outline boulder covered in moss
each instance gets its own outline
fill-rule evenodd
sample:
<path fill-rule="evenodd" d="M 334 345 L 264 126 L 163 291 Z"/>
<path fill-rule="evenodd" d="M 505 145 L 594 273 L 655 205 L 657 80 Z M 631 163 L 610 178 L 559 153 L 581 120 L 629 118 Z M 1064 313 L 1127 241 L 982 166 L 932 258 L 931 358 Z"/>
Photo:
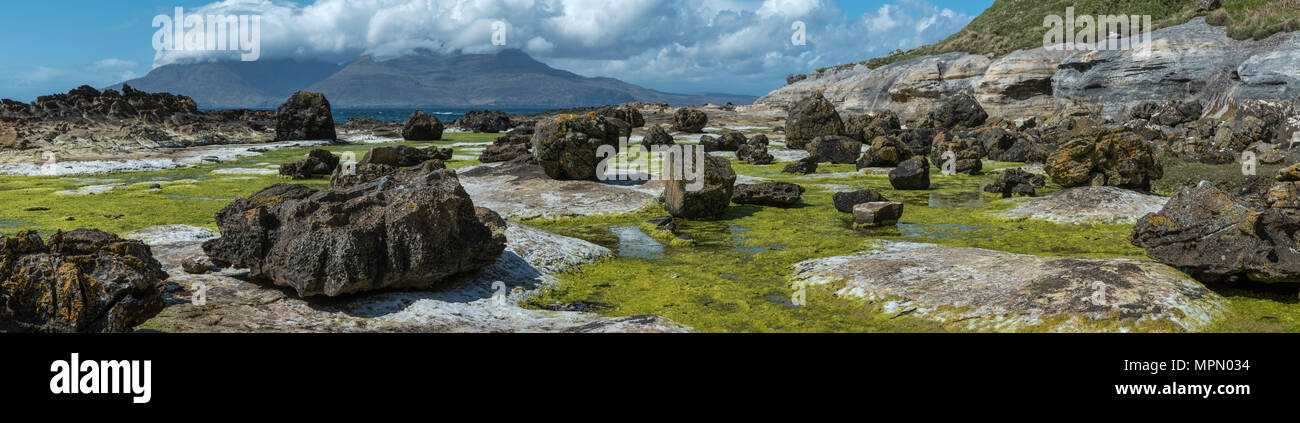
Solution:
<path fill-rule="evenodd" d="M 845 134 L 845 126 L 833 103 L 824 97 L 820 91 L 795 104 L 789 113 L 785 127 L 787 147 L 793 149 L 802 149 L 817 137 L 826 136 L 839 136 Z"/>
<path fill-rule="evenodd" d="M 725 213 L 731 202 L 735 187 L 736 175 L 727 159 L 705 154 L 703 163 L 697 163 L 692 159 L 683 161 L 685 179 L 681 180 L 667 181 L 664 197 L 665 210 L 673 216 L 690 219 L 719 217 Z M 695 179 L 700 171 L 697 167 L 703 165 L 703 175 L 702 180 Z M 702 186 L 696 185 L 702 181 Z"/>
<path fill-rule="evenodd" d="M 1152 181 L 1163 177 L 1163 167 L 1156 159 L 1152 147 L 1139 134 L 1121 129 L 1113 131 L 1101 131 L 1079 135 L 1064 144 L 1050 156 L 1044 167 L 1051 180 L 1065 188 L 1088 185 L 1109 186 L 1146 191 L 1150 191 Z"/>
<path fill-rule="evenodd" d="M 930 155 L 931 160 L 942 169 L 950 169 L 956 173 L 967 174 L 977 174 L 983 169 L 982 159 L 986 154 L 983 146 L 975 137 L 970 134 L 950 132 L 941 132 L 932 140 Z M 948 160 L 954 161 L 951 166 L 945 166 Z M 946 155 L 951 152 L 951 157 Z"/>
<path fill-rule="evenodd" d="M 337 138 L 330 104 L 323 94 L 298 91 L 279 106 L 276 112 L 276 141 L 299 140 L 333 140 Z"/>
<path fill-rule="evenodd" d="M 127 332 L 162 311 L 166 274 L 153 256 L 150 247 L 137 240 L 127 240 L 96 229 L 79 229 L 67 232 L 58 232 L 43 241 L 35 231 L 23 231 L 14 236 L 0 238 L 0 332 Z"/>
<path fill-rule="evenodd" d="M 474 272 L 495 262 L 505 248 L 504 234 L 486 223 L 459 182 L 455 171 L 418 169 L 403 170 L 365 183 L 322 191 L 299 185 L 276 184 L 228 205 L 215 215 L 222 237 L 205 242 L 202 248 L 219 267 L 249 269 L 251 277 L 294 289 L 300 297 L 320 295 L 335 296 L 369 291 L 429 288 L 458 275 Z"/>
<path fill-rule="evenodd" d="M 1239 199 L 1208 182 L 1203 182 L 1197 186 L 1180 188 L 1161 211 L 1143 217 L 1137 222 L 1129 238 L 1133 244 L 1146 250 L 1148 257 L 1182 270 L 1202 280 L 1224 281 L 1237 276 L 1260 282 L 1300 282 L 1300 253 L 1295 249 L 1300 242 L 1300 220 L 1287 203 L 1275 207 L 1267 207 L 1251 201 Z"/>
<path fill-rule="evenodd" d="M 444 130 L 444 125 L 440 122 L 438 118 L 422 111 L 416 109 L 408 118 L 402 130 L 402 137 L 407 140 L 418 141 L 430 141 L 441 140 Z"/>
<path fill-rule="evenodd" d="M 584 116 L 564 115 L 538 123 L 532 138 L 533 153 L 546 174 L 553 179 L 562 180 L 597 180 L 596 168 L 602 158 L 598 156 L 598 150 L 603 144 L 617 148 L 619 140 L 620 127 L 593 113 Z"/>
<path fill-rule="evenodd" d="M 911 158 L 913 154 L 906 144 L 894 136 L 877 136 L 872 140 L 868 150 L 857 160 L 857 169 L 861 169 L 873 167 L 895 167 L 900 163 Z"/>

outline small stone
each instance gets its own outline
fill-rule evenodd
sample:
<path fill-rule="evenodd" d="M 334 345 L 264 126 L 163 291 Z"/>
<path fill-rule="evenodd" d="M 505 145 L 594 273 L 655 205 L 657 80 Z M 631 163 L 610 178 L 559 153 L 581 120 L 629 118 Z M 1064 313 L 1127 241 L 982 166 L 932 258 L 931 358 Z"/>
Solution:
<path fill-rule="evenodd" d="M 205 274 L 215 269 L 215 266 L 206 254 L 196 253 L 196 254 L 186 257 L 181 261 L 182 270 L 186 273 L 193 274 Z"/>
<path fill-rule="evenodd" d="M 149 189 L 154 190 L 158 190 L 162 188 L 162 186 L 161 185 L 157 183 L 152 183 L 154 184 L 150 184 Z"/>
<path fill-rule="evenodd" d="M 854 223 L 860 225 L 879 226 L 896 224 L 901 217 L 903 212 L 903 203 L 893 202 L 872 202 L 855 205 L 853 209 L 853 213 Z"/>

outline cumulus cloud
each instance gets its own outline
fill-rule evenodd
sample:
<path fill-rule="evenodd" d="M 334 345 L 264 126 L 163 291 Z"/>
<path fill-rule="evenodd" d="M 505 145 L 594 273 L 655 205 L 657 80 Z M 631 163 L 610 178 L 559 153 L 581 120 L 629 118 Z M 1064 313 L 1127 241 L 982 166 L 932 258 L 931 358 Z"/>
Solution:
<path fill-rule="evenodd" d="M 520 48 L 550 65 L 590 76 L 610 76 L 664 90 L 761 93 L 780 85 L 787 74 L 880 56 L 898 48 L 908 48 L 936 41 L 962 28 L 972 17 L 932 5 L 923 0 L 895 0 L 861 16 L 846 16 L 833 0 L 410 0 L 319 0 L 310 5 L 268 0 L 226 0 L 185 11 L 191 14 L 213 15 L 256 14 L 261 16 L 261 58 L 313 58 L 344 62 L 369 54 L 381 60 L 424 49 L 442 53 L 493 53 L 505 48 Z M 230 54 L 164 51 L 155 56 L 154 65 L 230 58 Z M 793 22 L 804 22 L 807 45 L 792 44 Z M 506 23 L 505 46 L 494 45 L 492 36 L 495 22 Z"/>

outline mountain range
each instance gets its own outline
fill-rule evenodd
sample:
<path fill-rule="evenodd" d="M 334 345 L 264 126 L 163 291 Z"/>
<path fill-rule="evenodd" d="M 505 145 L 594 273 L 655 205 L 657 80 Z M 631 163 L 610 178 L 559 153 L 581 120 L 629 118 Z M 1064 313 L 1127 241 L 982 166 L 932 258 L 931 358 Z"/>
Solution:
<path fill-rule="evenodd" d="M 462 54 L 440 55 L 425 51 L 380 61 L 366 55 L 344 66 L 315 60 L 272 59 L 249 62 L 228 61 L 165 65 L 154 69 L 146 76 L 123 83 L 144 91 L 180 94 L 191 97 L 203 108 L 274 108 L 296 91 L 303 90 L 324 93 L 334 107 L 354 108 L 421 107 L 472 108 L 486 107 L 549 108 L 596 106 L 634 102 L 663 102 L 676 106 L 709 103 L 751 104 L 754 96 L 709 93 L 693 94 L 675 94 L 649 89 L 611 78 L 587 77 L 551 67 L 518 50 L 505 50 L 495 54 Z"/>

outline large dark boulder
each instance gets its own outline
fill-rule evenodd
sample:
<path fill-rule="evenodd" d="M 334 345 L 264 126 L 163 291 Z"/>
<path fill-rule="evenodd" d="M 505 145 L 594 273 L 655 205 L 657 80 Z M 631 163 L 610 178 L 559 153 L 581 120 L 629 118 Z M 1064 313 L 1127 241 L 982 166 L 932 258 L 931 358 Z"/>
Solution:
<path fill-rule="evenodd" d="M 402 133 L 403 138 L 407 140 L 418 141 L 430 141 L 441 140 L 444 130 L 444 126 L 437 117 L 416 109 L 408 118 L 404 126 Z"/>
<path fill-rule="evenodd" d="M 1035 196 L 1035 189 L 1046 186 L 1046 178 L 1042 175 L 1038 175 L 1019 169 L 1012 168 L 1003 171 L 993 183 L 983 188 L 984 192 L 995 194 L 1000 194 L 1004 198 L 1009 198 L 1014 195 L 1031 197 Z"/>
<path fill-rule="evenodd" d="M 746 144 L 747 140 L 742 133 L 735 131 L 727 131 L 718 137 L 706 136 L 702 137 L 699 144 L 704 148 L 705 152 L 714 152 L 725 151 L 734 152 L 738 150 L 740 146 Z"/>
<path fill-rule="evenodd" d="M 509 115 L 499 110 L 474 110 L 466 113 L 464 117 L 454 122 L 454 125 L 476 133 L 495 133 L 508 131 L 515 126 Z"/>
<path fill-rule="evenodd" d="M 826 99 L 819 91 L 795 104 L 789 113 L 785 127 L 787 147 L 793 149 L 803 149 L 809 143 L 818 137 L 827 136 L 839 136 L 845 134 L 845 126 L 833 103 Z"/>
<path fill-rule="evenodd" d="M 785 182 L 765 182 L 753 184 L 736 184 L 732 198 L 732 202 L 739 204 L 747 204 L 782 207 L 798 204 L 806 188 L 797 184 Z"/>
<path fill-rule="evenodd" d="M 673 129 L 677 131 L 689 133 L 701 133 L 708 122 L 708 116 L 703 112 L 695 109 L 681 108 L 674 113 L 672 120 Z"/>
<path fill-rule="evenodd" d="M 95 229 L 79 229 L 68 232 L 57 232 L 44 242 L 35 231 L 23 231 L 12 237 L 0 237 L 0 332 L 129 332 L 134 327 L 153 317 L 163 309 L 164 280 L 168 277 L 148 246 L 138 240 L 127 240 Z"/>
<path fill-rule="evenodd" d="M 585 116 L 565 115 L 539 123 L 532 138 L 533 154 L 548 176 L 558 180 L 597 180 L 596 168 L 602 158 L 596 154 L 600 146 L 605 145 L 617 148 L 619 140 L 619 127 L 611 123 L 606 119 L 592 113 Z"/>
<path fill-rule="evenodd" d="M 924 156 L 916 156 L 899 164 L 899 166 L 892 170 L 888 175 L 891 186 L 898 190 L 926 190 L 930 188 L 929 165 Z"/>
<path fill-rule="evenodd" d="M 924 120 L 924 126 L 941 129 L 975 128 L 984 124 L 988 116 L 975 97 L 968 93 L 963 93 L 948 98 L 940 107 L 929 114 Z"/>
<path fill-rule="evenodd" d="M 655 146 L 670 146 L 675 144 L 674 138 L 660 125 L 656 125 L 651 127 L 647 130 L 646 134 L 642 140 L 642 146 L 648 150 Z"/>
<path fill-rule="evenodd" d="M 845 120 L 845 135 L 867 144 L 878 137 L 889 137 L 896 136 L 901 130 L 901 121 L 894 112 L 886 110 L 875 115 L 854 115 Z"/>
<path fill-rule="evenodd" d="M 1234 276 L 1241 276 L 1258 282 L 1300 282 L 1300 253 L 1296 250 L 1300 220 L 1284 207 L 1266 207 L 1255 202 L 1239 199 L 1207 182 L 1202 182 L 1199 186 L 1180 188 L 1160 212 L 1149 214 L 1138 221 L 1130 237 L 1133 244 L 1146 250 L 1149 257 L 1182 270 L 1203 281 L 1225 281 Z"/>
<path fill-rule="evenodd" d="M 915 128 L 899 132 L 899 137 L 900 141 L 907 145 L 913 156 L 930 154 L 932 142 L 940 132 L 931 128 Z"/>
<path fill-rule="evenodd" d="M 1163 168 L 1156 159 L 1152 147 L 1136 133 L 1122 129 L 1079 135 L 1064 144 L 1046 161 L 1044 168 L 1053 181 L 1065 188 L 1087 185 L 1102 185 L 1146 191 L 1150 191 L 1151 181 L 1163 177 Z"/>
<path fill-rule="evenodd" d="M 852 164 L 856 162 L 862 153 L 862 143 L 849 137 L 841 136 L 820 136 L 809 142 L 805 148 L 809 152 L 810 156 L 816 158 L 819 163 Z"/>
<path fill-rule="evenodd" d="M 318 175 L 330 175 L 339 164 L 340 159 L 326 150 L 320 149 L 313 149 L 309 153 L 307 158 L 294 163 L 283 164 L 279 169 L 279 174 L 294 179 L 310 179 Z"/>
<path fill-rule="evenodd" d="M 815 173 L 818 167 L 818 158 L 810 156 L 790 163 L 783 168 L 782 173 L 803 174 L 811 174 Z"/>
<path fill-rule="evenodd" d="M 298 91 L 278 107 L 276 114 L 276 141 L 297 140 L 333 140 L 337 138 L 330 104 L 323 94 Z"/>
<path fill-rule="evenodd" d="M 725 213 L 730 204 L 734 191 L 736 176 L 728 159 L 705 154 L 703 164 L 704 186 L 699 190 L 691 191 L 687 185 L 696 183 L 693 176 L 697 174 L 696 166 L 701 165 L 691 158 L 683 162 L 684 174 L 689 180 L 676 180 L 667 182 L 664 197 L 665 210 L 672 216 L 691 219 L 718 217 Z"/>
<path fill-rule="evenodd" d="M 331 188 L 337 188 L 348 187 L 366 182 L 397 173 L 403 169 L 392 165 L 372 163 L 364 163 L 351 167 L 339 166 L 331 176 Z M 422 163 L 411 169 L 420 169 L 426 171 L 431 171 L 447 168 L 442 160 L 433 159 Z"/>
<path fill-rule="evenodd" d="M 738 159 L 744 162 L 755 165 L 767 165 L 772 163 L 775 158 L 768 151 L 768 147 L 766 143 L 761 143 L 751 142 L 741 145 L 736 151 L 736 155 Z"/>
<path fill-rule="evenodd" d="M 597 111 L 598 115 L 608 118 L 615 118 L 627 123 L 632 128 L 638 128 L 646 125 L 644 117 L 636 107 L 630 104 L 603 107 Z"/>
<path fill-rule="evenodd" d="M 439 148 L 434 145 L 423 149 L 409 146 L 394 146 L 376 147 L 367 152 L 357 165 L 374 164 L 387 165 L 397 167 L 408 167 L 417 165 L 430 160 L 451 160 L 454 151 L 449 148 Z"/>
<path fill-rule="evenodd" d="M 377 290 L 422 289 L 433 287 L 454 276 L 476 271 L 495 262 L 505 249 L 504 228 L 492 228 L 481 219 L 469 196 L 461 186 L 454 170 L 410 169 L 348 187 L 320 191 L 300 185 L 277 184 L 228 205 L 215 215 L 222 237 L 204 243 L 203 249 L 218 266 L 249 269 L 251 277 L 294 289 L 302 297 L 318 295 L 334 296 Z"/>
<path fill-rule="evenodd" d="M 894 167 L 903 161 L 910 159 L 913 155 L 910 149 L 900 140 L 896 137 L 892 136 L 877 136 L 872 140 L 869 149 L 857 160 L 857 169 L 861 169 L 873 167 Z"/>

